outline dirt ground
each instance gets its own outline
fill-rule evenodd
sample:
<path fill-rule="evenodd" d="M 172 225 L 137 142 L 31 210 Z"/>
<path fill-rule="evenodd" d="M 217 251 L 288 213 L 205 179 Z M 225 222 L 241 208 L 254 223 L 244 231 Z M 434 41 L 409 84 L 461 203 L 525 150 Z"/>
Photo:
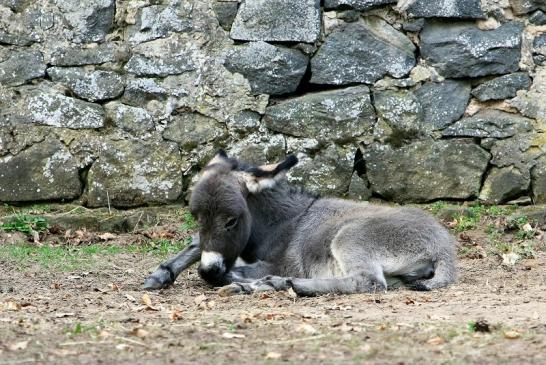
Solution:
<path fill-rule="evenodd" d="M 155 269 L 163 258 L 149 252 L 116 252 L 92 256 L 91 266 L 68 271 L 45 267 L 31 259 L 22 262 L 5 253 L 0 258 L 0 364 L 187 364 L 278 363 L 323 364 L 351 363 L 360 364 L 546 364 L 546 252 L 541 248 L 513 264 L 504 262 L 501 254 L 487 253 L 488 238 L 482 226 L 460 232 L 451 224 L 462 248 L 467 246 L 471 249 L 460 249 L 460 278 L 458 283 L 445 289 L 429 292 L 416 292 L 400 289 L 384 293 L 298 298 L 287 292 L 222 297 L 200 280 L 194 267 L 183 273 L 172 288 L 154 292 L 144 292 L 140 287 L 148 273 Z M 534 240 L 543 246 L 544 232 L 535 224 Z M 117 238 L 125 242 L 135 238 L 136 234 L 127 233 Z M 9 244 L 4 233 L 2 245 Z"/>

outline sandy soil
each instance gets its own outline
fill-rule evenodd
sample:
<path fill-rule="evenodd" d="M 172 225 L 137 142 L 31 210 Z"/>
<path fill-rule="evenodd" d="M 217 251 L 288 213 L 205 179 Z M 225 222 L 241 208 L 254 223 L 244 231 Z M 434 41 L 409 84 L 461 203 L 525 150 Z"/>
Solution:
<path fill-rule="evenodd" d="M 165 364 L 292 363 L 305 364 L 362 363 L 373 364 L 546 364 L 546 252 L 538 251 L 534 258 L 520 261 L 515 266 L 504 266 L 498 254 L 476 259 L 460 258 L 460 282 L 446 289 L 430 292 L 395 290 L 385 293 L 297 298 L 289 293 L 267 293 L 223 298 L 200 280 L 194 268 L 184 272 L 172 288 L 148 293 L 140 289 L 143 279 L 160 263 L 156 255 L 122 253 L 100 256 L 87 271 L 60 272 L 32 264 L 24 268 L 8 257 L 0 257 L 0 364 Z"/>

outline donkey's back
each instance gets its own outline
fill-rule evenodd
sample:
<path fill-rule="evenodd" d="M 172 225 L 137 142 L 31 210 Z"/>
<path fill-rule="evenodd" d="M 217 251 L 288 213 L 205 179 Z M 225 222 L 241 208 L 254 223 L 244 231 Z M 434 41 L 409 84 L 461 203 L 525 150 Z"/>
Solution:
<path fill-rule="evenodd" d="M 417 290 L 427 290 L 447 285 L 456 279 L 455 252 L 454 240 L 444 228 L 430 215 L 416 208 L 390 207 L 333 199 L 319 199 L 306 213 L 294 231 L 293 239 L 283 259 L 288 262 L 283 267 L 298 268 L 300 272 L 284 272 L 279 274 L 285 276 L 325 279 L 361 275 L 369 278 L 369 285 L 384 288 L 400 283 Z"/>

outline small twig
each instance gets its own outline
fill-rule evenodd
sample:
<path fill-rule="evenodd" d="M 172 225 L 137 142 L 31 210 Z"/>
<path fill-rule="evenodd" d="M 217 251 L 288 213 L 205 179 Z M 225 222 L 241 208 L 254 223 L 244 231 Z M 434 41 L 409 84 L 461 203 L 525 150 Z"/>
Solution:
<path fill-rule="evenodd" d="M 32 358 L 28 358 L 26 359 L 16 360 L 0 361 L 0 365 L 17 364 L 27 363 L 39 361 L 36 359 Z"/>
<path fill-rule="evenodd" d="M 149 345 L 145 344 L 145 343 L 128 338 L 120 336 L 116 336 L 117 339 L 134 344 L 148 348 L 149 348 Z"/>
<path fill-rule="evenodd" d="M 108 190 L 106 190 L 107 196 L 107 201 L 109 214 L 111 214 L 111 210 L 110 201 L 109 194 Z"/>
<path fill-rule="evenodd" d="M 71 213 L 77 210 L 82 209 L 82 208 L 86 210 L 91 210 L 82 206 L 78 206 L 74 208 L 69 211 L 59 214 L 59 216 L 63 216 Z"/>
<path fill-rule="evenodd" d="M 144 211 L 142 211 L 139 217 L 139 218 L 136 223 L 133 230 L 133 233 L 135 233 L 139 223 L 140 223 L 142 217 L 144 213 Z"/>
<path fill-rule="evenodd" d="M 288 340 L 272 341 L 264 341 L 264 343 L 269 344 L 285 344 L 301 342 L 307 341 L 311 341 L 319 339 L 326 337 L 326 335 L 322 334 L 320 335 L 319 335 L 308 337 L 292 339 Z"/>
<path fill-rule="evenodd" d="M 58 344 L 58 346 L 64 347 L 65 346 L 75 346 L 93 344 L 102 344 L 107 343 L 109 342 L 105 342 L 87 341 L 76 341 L 74 342 L 66 342 Z"/>

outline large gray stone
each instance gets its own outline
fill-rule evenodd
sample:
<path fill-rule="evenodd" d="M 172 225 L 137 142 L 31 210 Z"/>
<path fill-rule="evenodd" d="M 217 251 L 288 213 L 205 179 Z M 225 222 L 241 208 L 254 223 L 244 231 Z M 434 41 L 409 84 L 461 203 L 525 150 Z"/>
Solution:
<path fill-rule="evenodd" d="M 36 42 L 38 40 L 34 38 L 34 37 L 21 34 L 14 34 L 8 33 L 0 29 L 0 44 L 4 44 L 20 46 L 27 46 L 32 44 Z"/>
<path fill-rule="evenodd" d="M 529 187 L 530 183 L 530 178 L 528 170 L 521 171 L 513 166 L 501 168 L 492 167 L 485 180 L 478 199 L 488 202 L 486 203 L 498 204 L 506 202 L 525 194 Z"/>
<path fill-rule="evenodd" d="M 321 28 L 320 0 L 249 0 L 241 3 L 239 10 L 231 29 L 231 38 L 236 40 L 257 41 L 288 41 L 312 43 L 318 40 Z"/>
<path fill-rule="evenodd" d="M 384 90 L 374 92 L 374 103 L 380 122 L 385 122 L 390 130 L 387 134 L 389 134 L 388 141 L 395 145 L 400 144 L 398 140 L 410 139 L 430 133 L 433 129 L 431 125 L 426 123 L 423 118 L 423 111 L 418 99 L 411 91 L 403 90 Z"/>
<path fill-rule="evenodd" d="M 9 151 L 9 145 L 12 141 L 12 136 L 10 132 L 7 128 L 0 128 L 0 156 L 2 156 L 8 153 Z"/>
<path fill-rule="evenodd" d="M 355 83 L 365 83 L 372 84 L 386 75 L 398 78 L 406 76 L 415 64 L 415 46 L 406 36 L 393 28 L 383 20 L 377 17 L 368 17 L 358 22 L 350 23 L 330 34 L 312 59 L 311 64 L 312 77 L 311 82 L 317 84 L 328 84 L 339 85 Z"/>
<path fill-rule="evenodd" d="M 164 131 L 163 136 L 164 139 L 180 143 L 181 147 L 188 150 L 209 142 L 213 142 L 223 140 L 227 135 L 225 128 L 214 119 L 198 113 L 183 113 L 185 114 L 176 115 Z"/>
<path fill-rule="evenodd" d="M 518 90 L 525 89 L 529 89 L 532 83 L 532 81 L 528 74 L 524 72 L 519 72 L 512 74 L 504 75 L 485 82 L 472 90 L 472 95 L 476 97 L 479 101 L 498 100 L 515 97 Z"/>
<path fill-rule="evenodd" d="M 167 97 L 168 91 L 158 80 L 151 78 L 137 78 L 128 80 L 123 94 L 121 100 L 123 102 L 130 105 L 139 107 L 144 105 L 148 102 L 154 100 L 164 101 Z"/>
<path fill-rule="evenodd" d="M 347 194 L 351 180 L 353 170 L 354 150 L 331 144 L 312 157 L 301 153 L 296 154 L 299 160 L 298 164 L 289 171 L 287 175 L 288 181 L 304 187 L 307 191 L 325 196 L 342 196 Z M 300 152 L 298 151 L 287 151 L 294 153 Z"/>
<path fill-rule="evenodd" d="M 439 199 L 468 199 L 478 195 L 481 183 L 481 179 L 486 170 L 490 156 L 488 152 L 470 141 L 453 139 L 434 141 L 419 141 L 395 150 L 382 146 L 364 152 L 367 175 L 373 191 L 387 199 L 399 202 L 424 202 Z"/>
<path fill-rule="evenodd" d="M 253 92 L 257 94 L 283 94 L 295 91 L 299 84 L 307 68 L 308 61 L 308 57 L 298 50 L 275 46 L 269 44 L 264 42 L 252 42 L 246 45 L 236 46 L 228 53 L 224 64 L 226 68 L 232 72 L 242 74 L 249 82 Z"/>
<path fill-rule="evenodd" d="M 530 16 L 529 20 L 532 24 L 540 26 L 542 25 L 546 25 L 546 13 L 542 12 L 544 11 L 537 10 Z"/>
<path fill-rule="evenodd" d="M 351 180 L 348 191 L 348 197 L 352 199 L 361 200 L 368 200 L 372 195 L 372 191 L 369 187 L 369 183 L 365 176 L 359 176 L 355 170 L 352 175 Z"/>
<path fill-rule="evenodd" d="M 546 93 L 546 65 L 544 66 L 535 68 L 535 72 L 533 76 L 533 84 L 529 90 L 520 90 L 515 98 L 508 101 L 508 104 L 518 109 L 521 114 L 531 118 L 535 119 L 540 123 L 546 123 L 546 104 L 544 101 L 544 96 Z M 546 127 L 542 127 L 542 131 L 546 129 Z"/>
<path fill-rule="evenodd" d="M 76 160 L 64 145 L 57 140 L 48 139 L 43 142 L 35 144 L 14 156 L 8 155 L 0 158 L 0 202 L 28 202 L 44 200 L 68 200 L 77 198 L 81 193 L 81 185 L 78 170 L 78 164 Z"/>
<path fill-rule="evenodd" d="M 188 32 L 192 30 L 191 11 L 191 3 L 187 2 L 186 4 L 180 4 L 177 6 L 155 5 L 148 6 L 140 9 L 136 17 L 135 24 L 128 27 L 128 40 L 133 43 L 141 43 L 160 38 L 163 38 L 174 32 Z"/>
<path fill-rule="evenodd" d="M 249 110 L 243 110 L 234 115 L 229 117 L 226 123 L 229 129 L 238 133 L 245 133 L 253 130 L 257 130 L 260 124 L 261 117 L 259 113 Z"/>
<path fill-rule="evenodd" d="M 0 122 L 3 118 L 7 123 L 16 124 L 21 124 L 32 123 L 57 127 L 74 129 L 91 128 L 100 128 L 104 126 L 105 114 L 102 106 L 80 100 L 76 98 L 69 97 L 51 90 L 43 88 L 36 88 L 25 92 L 18 102 L 0 112 Z"/>
<path fill-rule="evenodd" d="M 480 0 L 437 0 L 433 1 L 427 0 L 416 0 L 407 8 L 407 12 L 410 17 L 422 17 L 429 18 L 433 17 L 446 18 L 465 18 L 482 19 L 486 17 L 481 7 Z"/>
<path fill-rule="evenodd" d="M 445 129 L 442 134 L 448 137 L 466 137 L 489 138 L 505 138 L 513 136 L 518 133 L 528 132 L 534 128 L 530 119 L 518 115 L 496 110 L 483 109 L 475 115 L 462 119 Z"/>
<path fill-rule="evenodd" d="M 104 43 L 92 48 L 78 47 L 62 47 L 53 52 L 51 56 L 50 63 L 55 66 L 79 66 L 97 64 L 102 64 L 108 62 L 115 62 L 117 59 L 117 54 L 124 53 L 121 47 L 113 43 Z"/>
<path fill-rule="evenodd" d="M 424 84 L 414 92 L 423 110 L 423 117 L 425 122 L 431 125 L 436 129 L 440 129 L 452 123 L 462 117 L 468 104 L 470 97 L 470 84 L 461 81 L 447 80 L 443 82 L 435 83 L 430 82 Z"/>
<path fill-rule="evenodd" d="M 544 33 L 539 35 L 534 39 L 533 44 L 533 58 L 534 62 L 538 65 L 546 65 L 546 33 Z"/>
<path fill-rule="evenodd" d="M 9 86 L 16 86 L 21 85 L 32 79 L 44 76 L 46 67 L 42 54 L 38 51 L 33 51 L 17 51 L 10 53 L 6 59 L 0 62 L 0 85 Z"/>
<path fill-rule="evenodd" d="M 397 0 L 324 0 L 324 7 L 327 9 L 344 9 L 349 8 L 361 11 L 367 10 L 371 8 L 388 4 L 393 4 L 397 2 Z"/>
<path fill-rule="evenodd" d="M 272 163 L 276 163 L 282 160 L 286 156 L 285 140 L 284 136 L 278 134 L 260 133 L 252 133 L 239 141 L 229 144 L 227 151 L 228 156 L 232 156 L 251 163 L 259 165 Z"/>
<path fill-rule="evenodd" d="M 87 205 L 91 207 L 111 206 L 118 207 L 132 207 L 150 204 L 158 204 L 171 203 L 177 200 L 182 194 L 182 174 L 189 166 L 181 154 L 176 143 L 162 142 L 146 142 L 130 140 L 121 140 L 104 143 L 105 147 L 99 152 L 96 160 L 91 167 L 88 173 L 88 186 L 86 194 Z"/>
<path fill-rule="evenodd" d="M 171 38 L 160 39 L 144 43 L 139 45 L 134 48 L 134 53 L 127 63 L 124 67 L 126 71 L 139 76 L 149 76 L 164 77 L 170 75 L 175 75 L 196 69 L 195 51 L 193 49 L 193 44 L 184 37 L 169 37 Z"/>
<path fill-rule="evenodd" d="M 546 0 L 509 0 L 510 5 L 512 9 L 515 14 L 520 15 L 526 14 L 532 11 L 539 9 L 546 11 Z"/>
<path fill-rule="evenodd" d="M 532 188 L 533 200 L 535 204 L 546 204 L 546 155 L 545 155 L 536 160 L 536 164 L 532 170 L 531 178 L 532 180 Z"/>
<path fill-rule="evenodd" d="M 119 128 L 133 134 L 139 135 L 152 130 L 154 127 L 154 122 L 151 114 L 146 109 L 130 106 L 117 102 L 111 102 L 104 105 L 107 119 L 110 120 Z"/>
<path fill-rule="evenodd" d="M 29 4 L 29 0 L 0 0 L 0 5 L 5 6 L 9 8 L 15 12 L 20 12 L 24 10 Z"/>
<path fill-rule="evenodd" d="M 326 142 L 332 141 L 341 142 L 346 142 L 371 132 L 375 119 L 375 112 L 371 103 L 369 89 L 365 86 L 358 86 L 340 90 L 328 91 L 307 94 L 303 96 L 283 101 L 267 108 L 263 121 L 269 129 L 293 136 L 313 138 Z"/>
<path fill-rule="evenodd" d="M 239 3 L 238 1 L 220 1 L 216 0 L 213 4 L 213 8 L 219 23 L 222 28 L 227 31 L 230 31 L 232 25 L 235 18 L 237 14 Z"/>
<path fill-rule="evenodd" d="M 528 170 L 534 165 L 537 158 L 546 153 L 546 133 L 528 132 L 530 133 L 517 133 L 512 137 L 496 141 L 491 148 L 491 152 L 492 156 L 491 163 L 498 167 L 505 167 L 513 165 L 523 171 Z"/>
<path fill-rule="evenodd" d="M 92 102 L 97 101 L 116 98 L 122 94 L 124 90 L 124 81 L 123 77 L 113 71 L 93 70 L 88 70 L 84 68 L 76 67 L 52 67 L 47 69 L 47 72 L 53 81 L 58 82 L 64 85 L 74 92 L 77 96 Z"/>
<path fill-rule="evenodd" d="M 426 24 L 421 34 L 421 55 L 431 64 L 436 67 L 443 76 L 456 78 L 463 77 L 473 77 L 489 75 L 510 73 L 518 70 L 521 53 L 521 35 L 524 24 L 514 21 L 505 24 L 494 30 L 484 31 L 477 28 L 474 24 L 465 22 L 459 23 L 431 22 Z"/>
<path fill-rule="evenodd" d="M 78 43 L 102 42 L 113 27 L 115 11 L 115 0 L 87 0 L 83 1 L 77 0 L 53 0 L 62 11 L 66 20 L 73 32 L 73 40 Z"/>

